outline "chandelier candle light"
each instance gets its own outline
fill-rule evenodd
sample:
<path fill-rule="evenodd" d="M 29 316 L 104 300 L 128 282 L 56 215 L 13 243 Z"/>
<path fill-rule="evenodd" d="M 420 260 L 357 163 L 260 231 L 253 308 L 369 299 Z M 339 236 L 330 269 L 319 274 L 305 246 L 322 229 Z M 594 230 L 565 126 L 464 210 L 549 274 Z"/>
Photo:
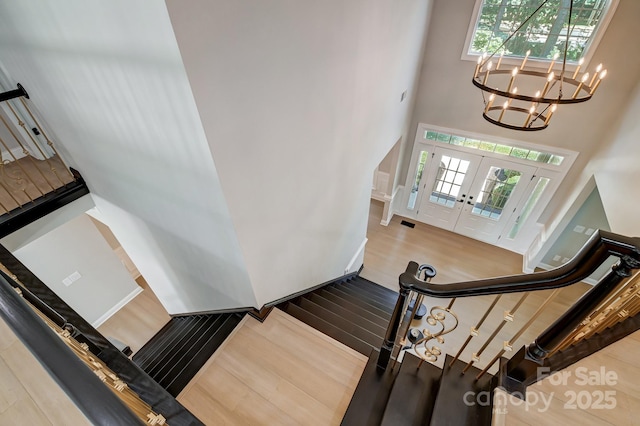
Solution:
<path fill-rule="evenodd" d="M 566 41 L 562 58 L 562 70 L 557 73 L 552 70 L 560 55 L 556 53 L 548 66 L 542 65 L 546 68 L 526 68 L 531 52 L 527 51 L 519 66 L 501 68 L 505 54 L 504 45 L 550 0 L 545 0 L 491 55 L 483 54 L 478 59 L 472 81 L 474 85 L 482 90 L 484 104 L 483 117 L 488 121 L 496 125 L 514 130 L 535 131 L 547 128 L 553 114 L 559 105 L 585 102 L 591 98 L 607 73 L 599 63 L 589 80 L 590 75 L 587 71 L 579 75 L 583 64 L 583 58 L 578 61 L 575 70 L 571 73 L 566 70 L 569 41 L 571 30 L 571 17 L 573 10 L 573 0 L 570 6 L 567 21 Z M 492 60 L 499 52 L 499 58 L 494 69 Z M 516 85 L 521 88 L 519 93 Z"/>

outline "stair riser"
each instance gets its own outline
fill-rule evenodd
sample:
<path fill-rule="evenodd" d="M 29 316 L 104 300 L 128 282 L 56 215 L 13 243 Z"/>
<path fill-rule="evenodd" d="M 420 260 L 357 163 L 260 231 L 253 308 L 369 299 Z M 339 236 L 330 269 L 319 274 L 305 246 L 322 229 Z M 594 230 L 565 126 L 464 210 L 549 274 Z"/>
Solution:
<path fill-rule="evenodd" d="M 144 351 L 141 350 L 133 356 L 133 359 L 141 368 L 146 370 L 151 365 L 155 363 L 157 358 L 163 354 L 167 347 L 172 345 L 176 341 L 180 339 L 183 333 L 189 326 L 186 322 L 181 321 L 177 322 L 173 319 L 145 345 Z"/>
<path fill-rule="evenodd" d="M 325 290 L 320 290 L 318 293 L 320 296 L 328 300 L 341 306 L 346 309 L 350 310 L 359 315 L 364 317 L 373 322 L 384 327 L 388 324 L 390 318 L 381 316 L 371 312 L 340 297 L 336 295 Z"/>
<path fill-rule="evenodd" d="M 176 368 L 181 368 L 190 358 L 191 352 L 196 352 L 207 339 L 207 336 L 214 334 L 224 322 L 224 318 L 220 317 L 213 321 L 206 321 L 202 323 L 196 328 L 189 330 L 188 337 L 181 342 L 179 346 L 174 347 L 174 351 L 169 356 L 162 360 L 162 364 L 156 370 L 150 370 L 151 375 L 158 378 L 158 382 L 164 379 L 168 373 Z"/>
<path fill-rule="evenodd" d="M 357 351 L 364 354 L 369 354 L 373 348 L 372 346 L 361 340 L 328 323 L 294 304 L 289 304 L 286 309 L 286 312 L 303 322 L 309 325 L 319 331 L 339 341 Z"/>
<path fill-rule="evenodd" d="M 332 312 L 318 305 L 307 299 L 303 299 L 299 306 L 318 317 L 340 328 L 344 331 L 352 335 L 374 347 L 379 347 L 382 343 L 383 336 L 378 336 Z"/>
<path fill-rule="evenodd" d="M 307 298 L 317 304 L 324 307 L 329 310 L 370 331 L 376 335 L 383 337 L 386 331 L 386 327 L 374 322 L 351 311 L 322 297 L 314 293 L 307 296 Z"/>
<path fill-rule="evenodd" d="M 199 330 L 206 325 L 206 318 L 199 318 L 193 325 L 183 318 L 180 320 L 188 323 L 181 328 L 182 331 L 178 338 L 171 340 L 153 360 L 153 366 L 148 367 L 146 370 L 152 377 L 158 376 L 160 370 L 170 363 L 173 358 L 182 350 Z"/>
<path fill-rule="evenodd" d="M 389 311 L 381 309 L 380 308 L 369 303 L 363 301 L 361 298 L 340 290 L 334 287 L 327 287 L 326 290 L 327 291 L 370 312 L 380 317 L 390 319 L 391 315 Z"/>

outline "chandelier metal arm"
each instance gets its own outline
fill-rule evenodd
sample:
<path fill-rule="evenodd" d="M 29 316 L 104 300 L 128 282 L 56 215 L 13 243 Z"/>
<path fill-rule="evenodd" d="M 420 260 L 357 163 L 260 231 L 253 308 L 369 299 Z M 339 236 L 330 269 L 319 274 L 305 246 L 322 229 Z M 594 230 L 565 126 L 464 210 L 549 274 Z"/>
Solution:
<path fill-rule="evenodd" d="M 482 90 L 482 99 L 484 104 L 483 117 L 492 124 L 508 129 L 524 131 L 534 131 L 546 129 L 554 113 L 560 104 L 576 104 L 590 100 L 608 71 L 602 69 L 602 64 L 597 66 L 592 78 L 583 69 L 581 79 L 577 79 L 582 63 L 581 59 L 572 74 L 567 75 L 567 58 L 572 31 L 573 0 L 569 0 L 568 18 L 561 17 L 566 11 L 566 6 L 560 5 L 555 20 L 561 20 L 567 25 L 565 47 L 564 45 L 561 70 L 557 76 L 552 70 L 559 53 L 553 57 L 545 72 L 534 67 L 524 68 L 531 52 L 527 51 L 520 66 L 504 68 L 500 67 L 505 53 L 503 49 L 533 18 L 536 14 L 548 4 L 550 0 L 542 0 L 539 5 L 488 57 L 486 52 L 478 58 L 472 81 L 474 85 Z M 492 59 L 500 50 L 502 53 L 494 69 Z M 562 92 L 568 88 L 572 90 L 568 95 Z"/>
<path fill-rule="evenodd" d="M 524 101 L 546 104 L 572 104 L 584 102 L 591 99 L 591 87 L 582 84 L 582 86 L 588 94 L 585 96 L 578 98 L 555 98 L 538 97 L 532 96 L 509 92 L 488 86 L 474 78 L 471 83 L 485 92 L 493 93 L 499 96 Z M 538 77 L 545 77 L 548 75 L 542 72 L 527 70 L 520 70 L 519 75 L 528 75 Z M 565 82 L 577 87 L 579 86 L 581 82 L 575 79 L 565 77 Z M 510 74 L 511 70 L 495 70 L 491 71 L 491 75 Z M 560 80 L 557 77 L 555 81 Z"/>
<path fill-rule="evenodd" d="M 526 131 L 537 131 L 545 129 L 548 127 L 548 124 L 544 124 L 541 126 L 536 127 L 530 126 L 525 126 L 527 127 L 513 125 L 493 119 L 485 113 L 483 113 L 483 117 L 488 121 L 493 124 L 501 127 L 513 130 Z M 527 109 L 516 107 L 509 107 L 508 110 L 520 112 L 525 114 L 529 111 Z M 540 114 L 530 122 L 534 123 L 535 120 L 540 119 L 546 122 L 547 117 Z M 498 110 L 502 110 L 503 108 L 499 106 L 489 108 L 489 111 Z"/>

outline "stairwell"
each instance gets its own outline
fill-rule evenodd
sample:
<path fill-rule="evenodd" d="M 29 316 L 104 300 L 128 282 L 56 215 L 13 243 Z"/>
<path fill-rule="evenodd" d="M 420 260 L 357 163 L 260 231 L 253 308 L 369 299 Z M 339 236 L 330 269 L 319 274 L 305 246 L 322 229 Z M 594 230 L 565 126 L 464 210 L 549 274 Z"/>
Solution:
<path fill-rule="evenodd" d="M 223 314 L 197 315 L 174 317 L 148 342 L 133 356 L 132 360 L 152 378 L 169 392 L 173 397 L 177 396 L 239 323 L 244 315 L 237 313 L 225 313 Z"/>
<path fill-rule="evenodd" d="M 397 299 L 397 293 L 359 276 L 354 276 L 347 279 L 339 280 L 277 306 L 279 308 L 294 317 L 361 353 L 368 356 L 372 350 L 379 350 L 382 341 Z"/>
<path fill-rule="evenodd" d="M 403 353 L 402 361 L 386 371 L 378 369 L 376 364 L 385 333 L 399 294 L 359 276 L 337 281 L 281 304 L 277 306 L 289 314 L 346 345 L 370 357 L 343 420 L 342 425 L 440 425 L 491 425 L 491 406 L 465 405 L 464 395 L 468 392 L 491 392 L 496 384 L 494 377 L 488 374 L 478 381 L 473 380 L 480 370 L 472 368 L 462 376 L 461 372 L 466 364 L 458 360 L 449 368 L 442 369 L 427 362 L 420 363 L 420 359 L 410 353 Z M 446 356 L 445 365 L 451 362 L 452 357 Z"/>

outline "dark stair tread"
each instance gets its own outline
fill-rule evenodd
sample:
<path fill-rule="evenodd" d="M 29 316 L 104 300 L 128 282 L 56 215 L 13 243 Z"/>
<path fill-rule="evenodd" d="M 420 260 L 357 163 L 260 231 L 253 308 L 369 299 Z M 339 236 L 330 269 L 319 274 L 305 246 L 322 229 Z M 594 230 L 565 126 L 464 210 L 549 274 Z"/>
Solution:
<path fill-rule="evenodd" d="M 369 355 L 369 359 L 341 423 L 342 426 L 379 426 L 382 418 L 386 404 L 389 398 L 397 371 L 390 369 L 383 371 L 377 368 L 378 351 L 372 351 Z"/>
<path fill-rule="evenodd" d="M 392 388 L 381 423 L 382 426 L 413 425 L 418 426 L 428 424 L 438 391 L 442 370 L 431 363 L 423 362 L 418 370 L 420 359 L 409 353 L 405 353 L 401 366 Z"/>
<path fill-rule="evenodd" d="M 461 373 L 466 363 L 458 359 L 450 369 L 448 366 L 454 357 L 447 355 L 438 393 L 432 414 L 430 426 L 452 426 L 465 425 L 490 426 L 492 422 L 492 405 L 471 404 L 465 403 L 465 396 L 468 392 L 472 392 L 475 398 L 480 392 L 487 392 L 492 397 L 495 381 L 492 375 L 486 374 L 476 382 L 475 378 L 480 370 L 474 367 L 470 368 L 463 376 Z"/>
<path fill-rule="evenodd" d="M 175 397 L 190 381 L 241 320 L 242 316 L 234 313 L 198 315 L 172 318 L 133 358 L 134 362 L 140 366 L 146 373 Z"/>
<path fill-rule="evenodd" d="M 206 327 L 207 319 L 205 316 L 197 315 L 190 318 L 186 317 L 174 318 L 173 320 L 181 325 L 179 334 L 166 342 L 162 349 L 154 353 L 153 357 L 146 362 L 145 371 L 153 377 L 157 375 L 162 368 L 171 363 L 172 359 L 186 347 L 188 347 L 191 341 L 198 333 L 202 327 Z"/>
<path fill-rule="evenodd" d="M 379 284 L 376 282 L 369 280 L 362 276 L 358 275 L 349 279 L 350 282 L 356 282 L 370 287 L 383 294 L 393 294 L 398 295 L 398 290 L 393 290 L 389 288 Z"/>
<path fill-rule="evenodd" d="M 371 296 L 365 291 L 356 287 L 352 287 L 347 285 L 334 285 L 330 287 L 357 298 L 359 300 L 390 314 L 391 314 L 395 305 L 395 299 L 392 303 L 379 299 L 375 296 Z"/>
<path fill-rule="evenodd" d="M 385 321 L 375 322 L 370 319 L 360 315 L 356 312 L 354 312 L 323 297 L 316 293 L 311 293 L 305 296 L 305 297 L 317 304 L 324 307 L 329 310 L 368 330 L 377 335 L 382 336 L 386 333 L 386 325 Z"/>
<path fill-rule="evenodd" d="M 365 307 L 360 306 L 333 293 L 328 291 L 323 288 L 314 293 L 355 313 L 386 328 L 390 319 L 390 315 L 385 315 L 383 316 L 377 313 L 372 312 Z"/>
<path fill-rule="evenodd" d="M 396 291 L 389 289 L 371 281 L 365 279 L 361 277 L 355 277 L 355 278 L 346 282 L 350 285 L 363 289 L 372 294 L 374 294 L 386 300 L 393 301 L 394 304 L 400 294 Z"/>
<path fill-rule="evenodd" d="M 322 289 L 337 296 L 377 315 L 388 320 L 391 318 L 391 314 L 388 310 L 380 309 L 379 307 L 375 306 L 352 294 L 342 291 L 334 286 L 328 286 Z"/>
<path fill-rule="evenodd" d="M 194 347 L 199 348 L 211 335 L 215 334 L 220 326 L 224 323 L 225 318 L 222 314 L 214 317 L 201 319 L 184 334 L 183 338 L 170 348 L 162 359 L 158 360 L 159 364 L 154 368 L 151 369 L 147 372 L 153 377 L 158 378 L 158 382 L 177 366 L 186 359 L 187 360 Z"/>
<path fill-rule="evenodd" d="M 343 283 L 335 286 L 338 288 L 346 290 L 355 295 L 364 299 L 381 305 L 385 307 L 385 309 L 390 309 L 392 310 L 395 305 L 397 300 L 397 296 L 393 297 L 384 296 L 371 292 L 370 289 L 351 283 Z"/>
<path fill-rule="evenodd" d="M 177 397 L 178 395 L 204 365 L 218 348 L 226 339 L 239 323 L 242 317 L 232 315 L 228 315 L 213 335 L 208 338 L 195 352 L 188 356 L 187 363 L 177 370 L 177 366 L 172 370 L 163 378 L 161 383 L 173 397 Z"/>
<path fill-rule="evenodd" d="M 169 322 L 146 343 L 140 350 L 136 352 L 131 359 L 143 369 L 144 369 L 154 362 L 155 358 L 164 350 L 166 346 L 172 344 L 173 341 L 179 339 L 183 330 L 190 325 L 184 321 L 176 321 L 176 318 L 172 318 Z"/>
<path fill-rule="evenodd" d="M 374 347 L 379 347 L 381 346 L 384 335 L 375 334 L 369 330 L 323 307 L 304 297 L 297 304 L 302 308 L 331 324 L 356 337 Z"/>
<path fill-rule="evenodd" d="M 310 326 L 336 340 L 363 354 L 369 354 L 373 348 L 367 343 L 307 311 L 295 304 L 289 303 L 285 309 L 287 313 Z"/>

